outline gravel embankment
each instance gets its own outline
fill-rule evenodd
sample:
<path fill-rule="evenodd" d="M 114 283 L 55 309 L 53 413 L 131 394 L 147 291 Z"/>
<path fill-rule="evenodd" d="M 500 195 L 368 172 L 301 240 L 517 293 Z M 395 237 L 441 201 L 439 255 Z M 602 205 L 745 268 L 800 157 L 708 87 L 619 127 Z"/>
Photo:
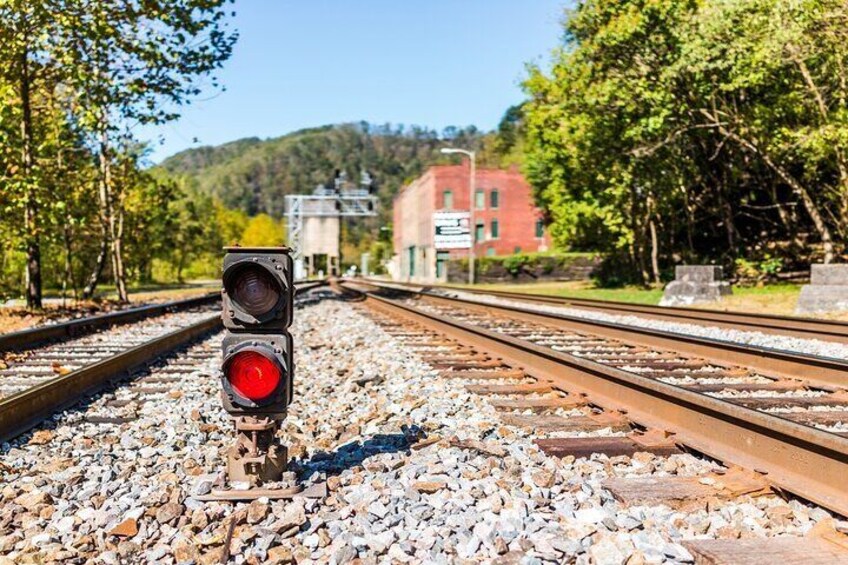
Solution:
<path fill-rule="evenodd" d="M 811 339 L 805 339 L 754 331 L 737 330 L 719 327 L 666 321 L 631 315 L 615 315 L 583 309 L 538 304 L 498 297 L 452 290 L 446 294 L 468 300 L 491 304 L 522 307 L 526 309 L 618 324 L 623 325 L 671 332 L 729 342 L 832 358 L 848 360 L 848 345 L 833 342 Z"/>
<path fill-rule="evenodd" d="M 206 492 L 222 476 L 224 447 L 232 438 L 231 425 L 217 398 L 218 335 L 168 363 L 185 369 L 168 393 L 143 397 L 147 402 L 111 407 L 106 403 L 131 396 L 132 386 L 101 397 L 85 409 L 58 416 L 54 426 L 2 447 L 0 466 L 7 479 L 0 493 L 0 563 L 87 560 L 102 563 L 135 562 L 219 562 L 233 515 L 237 516 L 229 548 L 235 563 L 286 562 L 345 563 L 359 557 L 362 563 L 415 562 L 441 563 L 497 559 L 505 563 L 575 562 L 600 564 L 686 562 L 692 558 L 678 542 L 693 538 L 801 535 L 829 514 L 799 502 L 763 497 L 678 510 L 663 506 L 624 508 L 599 486 L 603 479 L 615 476 L 693 476 L 716 467 L 689 455 L 579 459 L 547 457 L 534 446 L 531 434 L 503 425 L 484 398 L 469 394 L 460 382 L 443 380 L 349 303 L 326 301 L 299 309 L 294 330 L 297 350 L 296 400 L 285 425 L 286 437 L 297 462 L 293 467 L 305 485 L 326 480 L 331 493 L 325 500 L 261 501 L 245 504 L 198 502 L 191 495 Z M 94 415 L 137 418 L 118 424 L 84 423 Z M 419 427 L 434 443 L 421 447 Z"/>

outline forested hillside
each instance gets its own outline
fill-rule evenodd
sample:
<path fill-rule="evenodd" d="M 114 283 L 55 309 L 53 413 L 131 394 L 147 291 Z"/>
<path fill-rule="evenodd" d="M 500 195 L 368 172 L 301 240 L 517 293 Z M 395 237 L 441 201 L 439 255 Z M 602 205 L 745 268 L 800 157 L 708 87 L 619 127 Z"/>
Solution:
<path fill-rule="evenodd" d="M 362 171 L 370 171 L 376 182 L 377 192 L 383 204 L 383 213 L 390 206 L 391 198 L 402 184 L 420 174 L 426 166 L 441 159 L 438 149 L 449 144 L 480 150 L 486 141 L 486 136 L 473 127 L 463 128 L 448 128 L 440 133 L 427 128 L 383 125 L 377 126 L 361 122 L 354 124 L 331 125 L 298 131 L 279 137 L 261 141 L 255 138 L 244 139 L 221 145 L 187 150 L 166 159 L 160 166 L 172 174 L 185 176 L 200 192 L 214 197 L 228 207 L 243 210 L 249 214 L 264 213 L 280 218 L 284 213 L 284 195 L 310 192 L 320 183 L 331 183 L 335 169 L 346 170 L 349 179 L 356 181 Z"/>
<path fill-rule="evenodd" d="M 319 184 L 331 185 L 336 169 L 345 171 L 351 181 L 356 182 L 364 170 L 371 174 L 380 204 L 378 217 L 346 222 L 343 228 L 342 260 L 346 264 L 358 264 L 361 252 L 369 251 L 376 266 L 391 255 L 390 233 L 379 229 L 391 223 L 392 198 L 403 184 L 419 175 L 431 164 L 460 162 L 460 157 L 440 155 L 440 147 L 455 146 L 477 151 L 479 166 L 503 166 L 520 161 L 518 125 L 520 116 L 516 109 L 509 109 L 496 132 L 483 133 L 472 126 L 463 128 L 449 127 L 441 131 L 414 126 L 371 125 L 365 122 L 330 125 L 302 130 L 271 139 L 246 138 L 217 146 L 209 146 L 183 151 L 165 160 L 158 169 L 177 181 L 207 207 L 215 205 L 230 210 L 230 214 L 253 216 L 263 214 L 276 218 L 284 217 L 285 195 L 310 192 Z M 211 256 L 208 250 L 195 257 L 188 274 L 202 274 Z"/>

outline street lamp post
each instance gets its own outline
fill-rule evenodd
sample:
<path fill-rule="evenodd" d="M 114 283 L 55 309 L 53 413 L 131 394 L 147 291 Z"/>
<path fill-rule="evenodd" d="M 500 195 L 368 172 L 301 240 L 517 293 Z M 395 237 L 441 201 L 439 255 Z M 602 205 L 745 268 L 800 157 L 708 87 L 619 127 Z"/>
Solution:
<path fill-rule="evenodd" d="M 475 281 L 475 267 L 476 225 L 474 220 L 475 198 L 475 185 L 476 167 L 475 152 L 456 148 L 443 148 L 440 150 L 442 154 L 462 154 L 467 156 L 470 161 L 469 202 L 469 217 L 471 241 L 471 245 L 469 251 L 469 267 L 468 278 L 469 284 L 473 285 Z"/>

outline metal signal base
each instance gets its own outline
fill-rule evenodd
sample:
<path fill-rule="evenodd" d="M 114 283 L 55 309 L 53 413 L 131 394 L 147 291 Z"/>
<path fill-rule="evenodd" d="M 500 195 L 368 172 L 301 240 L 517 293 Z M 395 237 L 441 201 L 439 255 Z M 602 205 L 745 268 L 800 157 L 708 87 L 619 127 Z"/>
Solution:
<path fill-rule="evenodd" d="M 279 421 L 267 417 L 261 418 L 245 416 L 235 418 L 235 423 L 237 436 L 235 444 L 227 451 L 227 473 L 229 482 L 247 482 L 253 486 L 267 482 L 273 482 L 280 481 L 287 465 L 288 455 L 287 447 L 277 442 L 276 433 L 279 427 Z"/>

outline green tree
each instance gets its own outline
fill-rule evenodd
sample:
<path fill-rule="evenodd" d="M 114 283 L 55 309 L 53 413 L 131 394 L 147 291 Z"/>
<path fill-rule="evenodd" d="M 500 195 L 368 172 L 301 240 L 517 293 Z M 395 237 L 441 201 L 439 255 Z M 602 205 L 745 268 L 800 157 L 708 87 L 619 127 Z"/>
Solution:
<path fill-rule="evenodd" d="M 223 245 L 234 245 L 238 243 L 246 229 L 249 221 L 248 216 L 243 211 L 236 209 L 230 209 L 223 205 L 219 200 L 214 203 L 214 213 L 215 223 L 218 228 L 217 233 L 220 237 L 220 243 Z M 221 251 L 218 249 L 212 249 L 213 252 Z"/>
<path fill-rule="evenodd" d="M 242 247 L 254 247 L 277 246 L 285 245 L 286 238 L 285 229 L 281 222 L 275 220 L 270 216 L 266 214 L 260 214 L 250 218 L 238 242 Z"/>
<path fill-rule="evenodd" d="M 225 7 L 232 0 L 183 0 L 128 2 L 65 0 L 61 14 L 62 40 L 57 47 L 59 61 L 73 71 L 69 79 L 79 94 L 78 117 L 91 134 L 91 141 L 99 160 L 99 196 L 102 230 L 101 253 L 84 292 L 89 297 L 96 287 L 104 266 L 107 244 L 110 250 L 112 270 L 120 300 L 127 301 L 123 248 L 121 195 L 113 182 L 116 138 L 122 136 L 127 123 L 164 123 L 177 118 L 179 107 L 201 92 L 196 79 L 208 76 L 228 59 L 237 36 L 226 29 Z M 213 76 L 211 85 L 218 86 Z"/>
<path fill-rule="evenodd" d="M 844 237 L 848 226 L 848 95 L 848 7 L 844 2 L 831 0 L 806 0 L 795 2 L 771 0 L 717 1 L 704 5 L 693 20 L 679 67 L 679 76 L 692 82 L 700 76 L 710 76 L 711 80 L 697 82 L 698 103 L 691 108 L 692 121 L 701 126 L 713 129 L 772 172 L 799 199 L 823 245 L 825 262 L 833 261 L 836 252 L 833 227 Z"/>
<path fill-rule="evenodd" d="M 584 3 L 570 14 L 566 23 L 567 45 L 555 53 L 555 63 L 550 77 L 534 66 L 525 85 L 531 97 L 526 109 L 528 138 L 526 171 L 536 190 L 537 198 L 553 219 L 552 234 L 560 245 L 577 249 L 626 250 L 645 280 L 659 281 L 659 222 L 665 209 L 679 206 L 681 177 L 686 171 L 667 167 L 666 154 L 647 154 L 646 148 L 662 138 L 678 104 L 665 70 L 675 60 L 680 23 L 690 12 L 695 3 L 677 0 L 645 1 L 610 0 Z"/>
<path fill-rule="evenodd" d="M 846 159 L 846 22 L 848 7 L 837 0 L 703 0 L 589 0 L 566 14 L 564 45 L 556 51 L 550 72 L 532 66 L 525 85 L 530 98 L 523 111 L 526 135 L 526 171 L 551 222 L 552 233 L 560 246 L 625 253 L 632 269 L 642 281 L 658 282 L 665 266 L 682 261 L 720 261 L 731 267 L 739 254 L 770 258 L 776 253 L 802 265 L 817 257 L 830 262 L 840 250 L 834 232 L 844 237 L 848 215 L 848 163 Z"/>
<path fill-rule="evenodd" d="M 0 19 L 2 26 L 0 37 L 0 71 L 4 83 L 2 91 L 4 105 L 9 104 L 10 112 L 4 112 L 19 128 L 18 136 L 7 132 L 6 141 L 12 141 L 6 148 L 4 159 L 7 165 L 4 187 L 8 191 L 6 202 L 21 211 L 21 233 L 26 255 L 26 297 L 28 308 L 42 308 L 41 231 L 39 211 L 44 195 L 40 185 L 38 159 L 39 141 L 36 130 L 37 112 L 34 102 L 37 90 L 42 88 L 41 81 L 51 68 L 44 54 L 52 30 L 50 14 L 51 2 L 32 2 L 25 0 L 8 0 L 0 3 Z M 17 150 L 16 158 L 9 154 Z"/>

